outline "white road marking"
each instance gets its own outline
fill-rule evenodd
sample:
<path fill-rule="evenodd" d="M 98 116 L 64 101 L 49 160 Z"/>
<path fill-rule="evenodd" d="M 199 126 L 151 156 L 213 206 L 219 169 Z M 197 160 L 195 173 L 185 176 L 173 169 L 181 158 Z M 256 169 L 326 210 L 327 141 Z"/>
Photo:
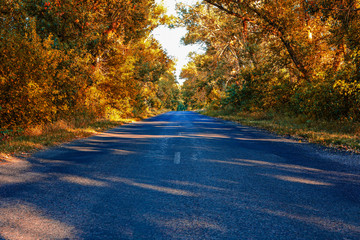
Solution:
<path fill-rule="evenodd" d="M 198 159 L 198 155 L 199 154 L 196 153 L 192 154 L 191 159 L 193 161 L 197 161 Z"/>
<path fill-rule="evenodd" d="M 181 153 L 180 152 L 176 152 L 174 158 L 174 163 L 176 164 L 180 164 L 181 158 Z"/>

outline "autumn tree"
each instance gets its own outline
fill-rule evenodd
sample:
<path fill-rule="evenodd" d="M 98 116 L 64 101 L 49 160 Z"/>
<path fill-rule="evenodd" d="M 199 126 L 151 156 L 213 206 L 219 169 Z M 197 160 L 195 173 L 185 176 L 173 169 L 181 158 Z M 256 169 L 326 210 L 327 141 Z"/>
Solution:
<path fill-rule="evenodd" d="M 185 43 L 202 42 L 207 46 L 206 59 L 211 59 L 212 67 L 205 69 L 194 61 L 197 69 L 207 76 L 204 85 L 211 85 L 214 80 L 220 87 L 223 108 L 233 104 L 236 100 L 236 108 L 248 110 L 270 110 L 291 112 L 295 114 L 303 114 L 313 118 L 359 118 L 359 81 L 358 70 L 359 12 L 357 1 L 290 1 L 286 0 L 276 1 L 256 1 L 246 0 L 242 1 L 228 0 L 224 1 L 206 0 L 203 3 L 191 8 L 183 8 L 182 13 L 183 22 L 190 32 L 185 39 Z M 188 81 L 194 83 L 193 77 L 186 73 Z M 197 89 L 202 89 L 201 83 Z M 183 70 L 188 73 L 188 69 Z"/>
<path fill-rule="evenodd" d="M 168 20 L 163 7 L 155 4 L 153 0 L 88 1 L 80 0 L 33 1 L 27 0 L 13 0 L 0 2 L 0 105 L 0 129 L 24 127 L 55 121 L 66 118 L 83 117 L 115 118 L 117 116 L 142 115 L 150 110 L 162 107 L 167 96 L 158 97 L 159 83 L 165 79 L 172 79 L 174 63 L 151 35 L 151 31 Z M 169 80 L 171 88 L 176 89 L 175 84 Z"/>

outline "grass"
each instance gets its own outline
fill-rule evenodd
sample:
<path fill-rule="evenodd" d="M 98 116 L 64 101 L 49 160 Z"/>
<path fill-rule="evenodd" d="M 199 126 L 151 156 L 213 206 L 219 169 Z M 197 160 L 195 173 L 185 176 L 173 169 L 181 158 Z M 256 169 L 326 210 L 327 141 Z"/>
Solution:
<path fill-rule="evenodd" d="M 346 120 L 338 121 L 330 121 L 310 120 L 303 116 L 299 116 L 297 117 L 271 113 L 259 112 L 246 112 L 230 113 L 223 111 L 205 111 L 201 113 L 206 115 L 240 123 L 244 125 L 251 126 L 267 130 L 274 133 L 285 136 L 290 136 L 294 137 L 300 141 L 306 141 L 319 144 L 330 147 L 357 153 L 360 153 L 360 123 Z"/>
<path fill-rule="evenodd" d="M 126 118 L 128 119 L 106 120 L 99 120 L 77 119 L 70 122 L 62 120 L 50 124 L 44 125 L 32 126 L 26 129 L 22 133 L 12 134 L 0 135 L 0 162 L 11 158 L 11 156 L 26 156 L 37 151 L 78 139 L 85 138 L 118 126 L 128 123 L 140 120 L 142 118 Z M 160 112 L 153 112 L 143 117 L 150 117 L 158 114 Z"/>

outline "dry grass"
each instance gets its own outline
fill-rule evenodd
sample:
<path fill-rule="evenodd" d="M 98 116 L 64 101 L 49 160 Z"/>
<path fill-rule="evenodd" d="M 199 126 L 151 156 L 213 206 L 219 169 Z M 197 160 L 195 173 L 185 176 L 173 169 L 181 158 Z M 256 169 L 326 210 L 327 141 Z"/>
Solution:
<path fill-rule="evenodd" d="M 219 111 L 207 111 L 202 113 L 206 115 L 240 123 L 246 125 L 268 130 L 277 134 L 285 136 L 290 136 L 313 143 L 317 143 L 326 146 L 358 153 L 360 152 L 360 123 L 345 120 L 339 121 L 318 121 L 310 120 L 303 116 L 295 117 L 263 112 L 243 112 L 232 114 Z"/>
<path fill-rule="evenodd" d="M 60 120 L 51 124 L 32 126 L 26 129 L 22 133 L 12 134 L 0 135 L 0 162 L 8 161 L 13 155 L 27 155 L 40 150 L 74 140 L 87 137 L 99 133 L 126 123 L 137 121 L 140 118 L 129 118 L 127 119 L 119 119 L 111 121 L 109 120 L 102 120 L 92 121 L 88 119 L 76 119 L 69 121 Z M 154 112 L 149 114 L 145 117 L 150 117 L 158 114 L 158 112 Z"/>
<path fill-rule="evenodd" d="M 87 126 L 81 127 L 76 127 L 70 123 L 63 121 L 59 121 L 54 123 L 42 126 L 37 126 L 26 129 L 23 133 L 17 134 L 9 137 L 5 140 L 0 142 L 0 152 L 4 154 L 8 154 L 12 155 L 17 154 L 26 154 L 52 146 L 77 139 L 87 137 L 99 132 L 103 131 L 116 126 L 123 124 L 125 122 L 119 121 L 99 121 L 91 123 Z"/>
<path fill-rule="evenodd" d="M 43 127 L 42 125 L 38 125 L 36 126 L 30 127 L 26 129 L 25 128 L 24 135 L 27 136 L 39 136 L 43 134 Z"/>

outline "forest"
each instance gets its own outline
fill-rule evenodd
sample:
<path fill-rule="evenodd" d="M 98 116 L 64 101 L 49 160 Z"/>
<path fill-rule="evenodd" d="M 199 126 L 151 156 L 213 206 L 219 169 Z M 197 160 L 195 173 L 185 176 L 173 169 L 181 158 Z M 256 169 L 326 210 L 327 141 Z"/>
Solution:
<path fill-rule="evenodd" d="M 96 119 L 115 120 L 121 118 L 142 117 L 159 110 L 187 110 L 203 109 L 228 115 L 245 113 L 263 113 L 272 115 L 297 117 L 306 123 L 314 120 L 332 122 L 336 125 L 351 126 L 348 132 L 352 134 L 357 131 L 353 126 L 360 126 L 360 2 L 356 0 L 280 0 L 274 1 L 260 0 L 202 0 L 191 6 L 178 3 L 178 16 L 167 16 L 164 6 L 156 4 L 154 0 L 0 0 L 0 139 L 10 133 L 23 132 L 32 127 L 56 123 L 63 120 L 69 122 L 75 119 Z M 180 77 L 185 80 L 182 86 L 178 84 L 175 74 L 175 59 L 168 55 L 151 33 L 159 25 L 187 27 L 188 32 L 183 39 L 183 44 L 202 44 L 205 54 L 191 53 L 189 62 L 182 70 Z"/>
<path fill-rule="evenodd" d="M 181 77 L 186 79 L 182 88 L 184 103 L 191 109 L 206 108 L 215 111 L 222 111 L 226 113 L 247 112 L 257 112 L 261 111 L 294 116 L 301 116 L 305 119 L 347 121 L 359 122 L 360 115 L 360 0 L 335 0 L 331 1 L 321 0 L 280 0 L 274 1 L 242 0 L 206 0 L 193 7 L 180 6 L 182 24 L 187 27 L 188 33 L 183 40 L 185 44 L 201 43 L 206 50 L 206 54 L 193 54 L 189 63 L 182 71 Z"/>
<path fill-rule="evenodd" d="M 171 18 L 166 15 L 164 7 L 155 4 L 154 0 L 51 0 L 1 0 L 0 7 L 0 131 L 20 131 L 34 125 L 41 125 L 63 120 L 70 120 L 75 118 L 112 119 L 119 117 L 134 117 L 146 115 L 150 111 L 163 108 L 174 109 L 178 106 L 176 100 L 180 93 L 174 74 L 175 64 L 153 37 L 150 32 L 159 25 L 171 22 Z"/>

